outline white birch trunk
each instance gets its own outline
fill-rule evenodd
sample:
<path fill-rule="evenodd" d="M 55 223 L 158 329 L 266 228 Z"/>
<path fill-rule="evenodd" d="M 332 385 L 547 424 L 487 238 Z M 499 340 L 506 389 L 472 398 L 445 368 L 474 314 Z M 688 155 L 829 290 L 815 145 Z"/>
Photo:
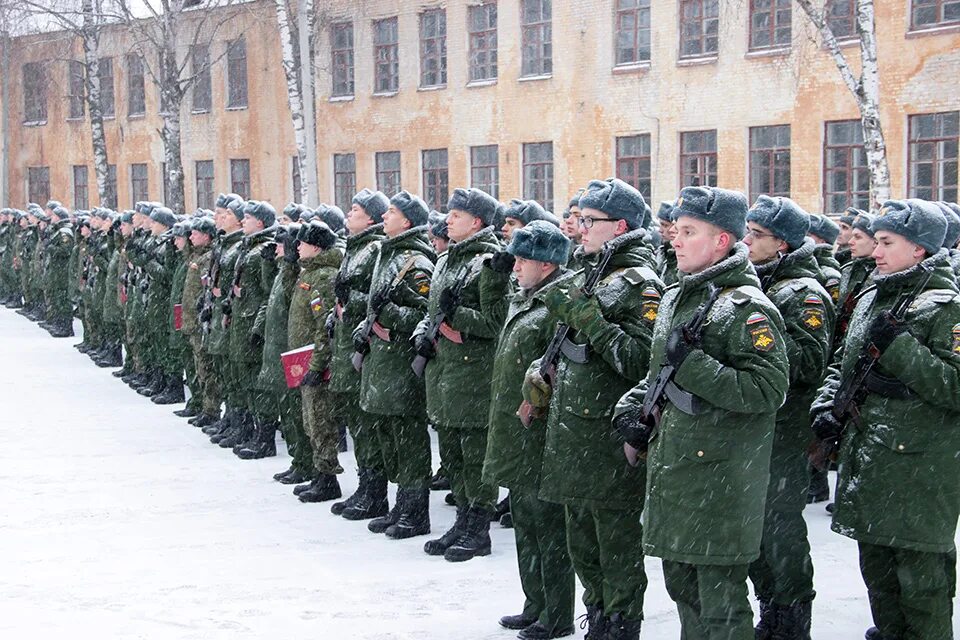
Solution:
<path fill-rule="evenodd" d="M 95 12 L 92 0 L 84 0 L 82 6 L 83 15 L 82 32 L 82 45 L 84 54 L 86 106 L 89 112 L 91 124 L 91 136 L 95 174 L 100 205 L 106 207 L 116 208 L 119 203 L 108 200 L 107 186 L 109 161 L 104 129 L 99 74 L 99 35 L 100 21 Z"/>
<path fill-rule="evenodd" d="M 300 89 L 301 56 L 299 51 L 295 51 L 295 38 L 291 28 L 290 12 L 286 0 L 275 0 L 278 26 L 280 34 L 282 64 L 284 71 L 287 87 L 287 96 L 292 118 L 292 122 L 298 154 L 299 175 L 301 176 L 301 192 L 294 194 L 294 199 L 301 203 L 306 201 L 306 160 L 307 142 L 304 124 L 304 103 Z"/>
<path fill-rule="evenodd" d="M 162 16 L 162 49 L 159 62 L 159 69 L 161 106 L 160 111 L 163 121 L 161 136 L 164 146 L 165 171 L 164 175 L 165 195 L 165 205 L 177 214 L 185 213 L 184 173 L 182 163 L 181 119 L 182 105 L 185 92 L 182 85 L 176 53 L 177 30 L 177 20 L 182 7 L 180 2 L 175 2 L 169 11 Z"/>

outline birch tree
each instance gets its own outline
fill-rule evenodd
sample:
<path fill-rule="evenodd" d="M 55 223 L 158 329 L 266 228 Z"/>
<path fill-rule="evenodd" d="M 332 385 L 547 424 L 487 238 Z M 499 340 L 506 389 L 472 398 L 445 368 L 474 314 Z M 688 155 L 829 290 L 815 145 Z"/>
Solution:
<path fill-rule="evenodd" d="M 856 32 L 858 37 L 861 68 L 859 76 L 855 74 L 841 48 L 827 18 L 825 7 L 816 6 L 813 0 L 795 0 L 820 35 L 824 45 L 832 56 L 844 83 L 855 98 L 859 111 L 870 178 L 871 201 L 877 206 L 890 198 L 891 193 L 889 169 L 879 107 L 879 75 L 876 37 L 874 0 L 856 0 Z M 825 0 L 828 7 L 831 0 Z"/>
<path fill-rule="evenodd" d="M 301 92 L 301 75 L 303 67 L 296 26 L 293 20 L 295 16 L 289 0 L 275 0 L 281 48 L 281 60 L 286 82 L 288 102 L 290 108 L 295 141 L 297 148 L 297 158 L 300 177 L 305 176 L 307 144 L 315 144 L 315 141 L 307 141 L 304 118 L 304 101 Z M 305 202 L 307 198 L 306 180 L 301 179 L 300 193 L 294 193 L 294 199 L 298 202 Z M 312 8 L 312 0 L 306 0 L 307 7 Z M 312 105 L 312 99 L 306 102 Z"/>

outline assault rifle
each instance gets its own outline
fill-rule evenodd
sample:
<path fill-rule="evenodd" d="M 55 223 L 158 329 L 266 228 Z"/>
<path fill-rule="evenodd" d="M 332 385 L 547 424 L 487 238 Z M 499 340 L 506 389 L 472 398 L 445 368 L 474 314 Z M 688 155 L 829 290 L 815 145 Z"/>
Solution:
<path fill-rule="evenodd" d="M 670 364 L 664 364 L 658 372 L 653 382 L 646 391 L 641 409 L 641 418 L 646 421 L 652 418 L 654 426 L 659 425 L 664 407 L 668 398 L 668 387 L 672 382 L 676 374 L 676 367 Z M 710 284 L 708 288 L 708 296 L 699 307 L 692 318 L 680 328 L 684 338 L 688 343 L 697 344 L 701 339 L 705 322 L 721 291 L 720 287 Z"/>
<path fill-rule="evenodd" d="M 390 342 L 390 331 L 379 324 L 378 319 L 384 308 L 407 274 L 416 262 L 416 255 L 412 255 L 404 264 L 393 279 L 370 298 L 370 313 L 364 322 L 362 336 L 365 341 L 369 341 L 371 332 L 375 334 L 381 339 Z M 352 364 L 356 371 L 361 371 L 363 362 L 366 354 L 360 351 L 355 351 L 351 360 Z"/>
<path fill-rule="evenodd" d="M 860 405 L 868 394 L 867 381 L 882 353 L 869 338 L 864 343 L 855 363 L 848 375 L 841 379 L 840 384 L 834 396 L 834 401 L 830 410 L 835 419 L 845 425 L 851 420 L 858 423 L 860 419 Z M 909 307 L 926 288 L 933 274 L 933 269 L 921 264 L 920 269 L 924 271 L 924 275 L 912 290 L 901 295 L 889 312 L 894 323 L 901 324 L 905 319 Z M 824 469 L 840 448 L 840 437 L 815 442 L 810 455 L 810 462 L 818 469 Z"/>
<path fill-rule="evenodd" d="M 213 289 L 219 287 L 220 273 L 220 256 L 222 248 L 219 237 L 215 237 L 210 240 L 213 247 L 211 251 L 211 259 L 206 273 L 201 279 L 204 286 L 204 290 L 199 302 L 198 313 L 198 318 L 201 320 L 203 333 L 208 335 L 213 313 L 214 298 L 213 293 Z"/>
<path fill-rule="evenodd" d="M 565 323 L 559 322 L 554 335 L 540 360 L 538 372 L 542 379 L 552 386 L 562 347 L 571 331 L 571 327 Z M 585 280 L 583 285 L 580 289 L 582 296 L 587 297 L 594 295 L 597 287 L 604 276 L 613 254 L 613 248 L 608 245 L 605 245 L 597 264 Z M 524 427 L 529 427 L 533 420 L 540 416 L 537 409 L 524 399 L 517 412 Z"/>

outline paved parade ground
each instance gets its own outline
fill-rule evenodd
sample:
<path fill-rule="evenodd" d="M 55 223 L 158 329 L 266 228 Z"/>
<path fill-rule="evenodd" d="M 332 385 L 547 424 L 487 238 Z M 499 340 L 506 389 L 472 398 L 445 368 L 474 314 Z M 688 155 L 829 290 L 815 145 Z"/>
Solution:
<path fill-rule="evenodd" d="M 270 476 L 288 466 L 284 447 L 276 458 L 241 462 L 228 450 L 211 445 L 205 436 L 164 407 L 151 404 L 70 346 L 81 338 L 57 340 L 10 309 L 0 311 L 0 638 L 121 638 L 408 639 L 425 640 L 514 638 L 516 633 L 498 628 L 497 618 L 522 610 L 512 531 L 493 525 L 493 555 L 457 565 L 421 552 L 426 536 L 398 542 L 368 532 L 364 523 L 350 522 L 329 514 L 329 504 L 302 504 Z M 816 572 L 813 638 L 858 640 L 871 621 L 853 542 L 830 532 L 823 505 L 813 505 L 806 510 Z M 675 639 L 680 635 L 676 612 L 664 589 L 659 560 L 645 560 L 649 577 L 642 639 Z M 454 509 L 443 505 L 443 492 L 433 492 L 431 510 L 434 535 L 444 532 L 454 519 Z M 341 456 L 345 496 L 357 486 L 352 452 Z"/>

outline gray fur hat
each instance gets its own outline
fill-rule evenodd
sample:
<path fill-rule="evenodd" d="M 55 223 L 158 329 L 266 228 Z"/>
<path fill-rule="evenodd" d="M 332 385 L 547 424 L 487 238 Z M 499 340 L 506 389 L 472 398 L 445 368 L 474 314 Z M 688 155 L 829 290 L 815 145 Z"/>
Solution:
<path fill-rule="evenodd" d="M 559 220 L 552 214 L 546 211 L 540 204 L 533 200 L 526 200 L 514 199 L 505 207 L 504 218 L 513 218 L 520 221 L 524 225 L 529 224 L 535 220 L 543 220 L 559 226 Z"/>
<path fill-rule="evenodd" d="M 672 223 L 674 220 L 675 202 L 671 201 L 661 201 L 657 214 L 658 219 L 664 222 Z"/>
<path fill-rule="evenodd" d="M 748 209 L 748 204 L 745 196 L 741 192 L 713 187 L 690 186 L 682 189 L 678 199 L 674 216 L 674 220 L 687 216 L 707 222 L 734 235 L 739 241 L 746 235 L 746 216 Z"/>
<path fill-rule="evenodd" d="M 404 190 L 396 194 L 390 199 L 390 203 L 398 209 L 410 222 L 412 227 L 424 226 L 428 223 L 429 213 L 429 209 L 424 201 L 419 197 Z"/>
<path fill-rule="evenodd" d="M 943 247 L 951 249 L 955 248 L 960 240 L 960 206 L 950 203 L 941 201 L 936 203 L 939 207 L 947 220 L 947 229 L 944 240 Z"/>
<path fill-rule="evenodd" d="M 248 215 L 255 218 L 263 223 L 264 227 L 270 227 L 274 225 L 276 221 L 276 212 L 272 205 L 264 201 L 248 200 L 243 207 L 243 215 Z"/>
<path fill-rule="evenodd" d="M 753 222 L 770 231 L 773 235 L 787 243 L 791 249 L 795 249 L 802 245 L 810 226 L 810 216 L 788 197 L 760 195 L 755 203 L 748 211 L 746 218 L 747 222 Z"/>
<path fill-rule="evenodd" d="M 242 221 L 244 210 L 246 203 L 243 199 L 238 197 L 235 199 L 228 200 L 224 208 L 230 211 L 235 216 L 238 221 Z"/>
<path fill-rule="evenodd" d="M 521 258 L 560 265 L 566 264 L 569 256 L 570 240 L 560 231 L 559 227 L 545 220 L 534 220 L 525 226 L 514 231 L 507 251 L 513 255 Z"/>
<path fill-rule="evenodd" d="M 456 188 L 450 198 L 448 204 L 448 210 L 458 209 L 480 219 L 485 227 L 495 224 L 498 210 L 500 203 L 484 191 L 474 188 Z"/>
<path fill-rule="evenodd" d="M 857 216 L 863 213 L 867 213 L 865 211 L 852 207 L 848 207 L 844 212 L 844 213 L 840 215 L 839 220 L 840 222 L 848 225 L 853 226 L 855 220 Z"/>
<path fill-rule="evenodd" d="M 290 202 L 283 208 L 283 214 L 291 219 L 291 221 L 295 222 L 299 221 L 301 215 L 306 207 L 299 203 Z"/>
<path fill-rule="evenodd" d="M 150 214 L 150 219 L 155 222 L 158 222 L 167 227 L 172 227 L 177 223 L 177 219 L 174 213 L 169 208 L 163 207 L 154 207 Z"/>
<path fill-rule="evenodd" d="M 390 202 L 386 195 L 379 191 L 373 191 L 365 187 L 353 197 L 352 204 L 356 204 L 363 208 L 367 215 L 377 224 L 383 223 L 383 215 L 388 208 Z"/>
<path fill-rule="evenodd" d="M 810 213 L 810 227 L 808 233 L 816 236 L 828 244 L 834 244 L 839 236 L 839 227 L 835 222 L 825 215 L 817 213 Z"/>
<path fill-rule="evenodd" d="M 345 229 L 345 217 L 343 212 L 337 205 L 321 204 L 315 210 L 316 217 L 321 220 L 333 231 L 338 234 Z"/>
<path fill-rule="evenodd" d="M 449 240 L 447 225 L 447 220 L 445 215 L 433 209 L 429 214 L 428 218 L 429 232 L 436 237 L 445 240 Z"/>
<path fill-rule="evenodd" d="M 208 235 L 211 239 L 217 236 L 217 229 L 212 216 L 201 216 L 193 219 L 191 226 L 192 230 Z"/>
<path fill-rule="evenodd" d="M 631 230 L 642 228 L 646 209 L 646 204 L 642 195 L 639 191 L 627 183 L 617 178 L 612 178 L 605 180 L 591 180 L 579 201 L 580 209 L 591 208 L 605 213 L 612 219 L 623 219 Z"/>
<path fill-rule="evenodd" d="M 931 202 L 917 199 L 889 200 L 884 203 L 872 225 L 874 233 L 884 230 L 897 234 L 920 246 L 930 255 L 936 254 L 942 247 L 947 230 L 947 220 L 937 205 Z"/>
<path fill-rule="evenodd" d="M 318 219 L 313 219 L 309 223 L 301 224 L 296 238 L 302 243 L 309 244 L 327 250 L 334 246 L 338 237 L 325 223 Z"/>
<path fill-rule="evenodd" d="M 852 228 L 860 230 L 872 237 L 873 237 L 875 230 L 872 225 L 876 219 L 876 215 L 865 212 L 860 212 L 854 219 L 851 224 Z"/>

